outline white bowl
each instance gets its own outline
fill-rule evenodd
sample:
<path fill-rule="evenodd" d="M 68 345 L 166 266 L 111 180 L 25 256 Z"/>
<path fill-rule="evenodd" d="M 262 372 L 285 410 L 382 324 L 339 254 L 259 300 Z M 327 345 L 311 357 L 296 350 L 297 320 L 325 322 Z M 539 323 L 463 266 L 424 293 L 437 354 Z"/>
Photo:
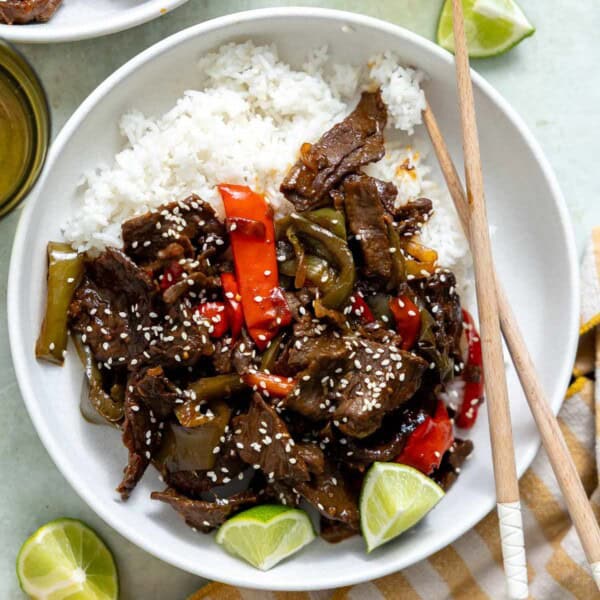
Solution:
<path fill-rule="evenodd" d="M 448 495 L 422 523 L 393 542 L 367 556 L 359 536 L 334 546 L 319 540 L 266 574 L 226 554 L 211 538 L 192 532 L 169 506 L 149 500 L 150 491 L 163 487 L 151 468 L 127 503 L 120 502 L 114 491 L 127 457 L 117 431 L 88 424 L 80 417 L 78 405 L 83 373 L 74 354 L 70 354 L 63 369 L 35 361 L 34 346 L 40 322 L 45 291 L 45 249 L 47 241 L 60 238 L 60 226 L 74 207 L 77 183 L 83 170 L 110 160 L 121 145 L 116 118 L 131 108 L 157 114 L 169 108 L 186 89 L 195 87 L 195 62 L 201 54 L 225 42 L 248 39 L 277 43 L 283 58 L 297 64 L 308 47 L 328 43 L 334 59 L 362 63 L 373 53 L 387 49 L 396 50 L 405 62 L 423 68 L 430 76 L 426 91 L 455 157 L 461 157 L 453 57 L 424 39 L 391 24 L 350 13 L 306 8 L 260 10 L 227 16 L 187 29 L 156 44 L 120 68 L 89 96 L 65 126 L 54 143 L 42 179 L 26 205 L 16 235 L 10 271 L 8 297 L 10 340 L 18 382 L 33 423 L 57 466 L 84 500 L 108 523 L 128 539 L 158 557 L 189 572 L 241 586 L 279 590 L 304 590 L 337 587 L 383 576 L 423 559 L 463 534 L 495 506 L 495 494 L 485 413 L 472 432 L 476 450 Z M 494 247 L 499 272 L 513 304 L 554 411 L 558 412 L 568 380 L 576 345 L 578 317 L 578 283 L 576 253 L 567 212 L 556 181 L 541 150 L 518 116 L 482 78 L 474 74 L 474 80 L 490 219 L 495 226 Z M 513 369 L 508 372 L 518 471 L 523 474 L 538 449 L 539 438 Z"/>
<path fill-rule="evenodd" d="M 34 23 L 23 25 L 12 25 L 0 24 L 0 39 L 24 43 L 48 43 L 73 41 L 96 37 L 122 31 L 159 17 L 189 0 L 63 0 L 62 4 L 50 20 L 44 23 Z"/>

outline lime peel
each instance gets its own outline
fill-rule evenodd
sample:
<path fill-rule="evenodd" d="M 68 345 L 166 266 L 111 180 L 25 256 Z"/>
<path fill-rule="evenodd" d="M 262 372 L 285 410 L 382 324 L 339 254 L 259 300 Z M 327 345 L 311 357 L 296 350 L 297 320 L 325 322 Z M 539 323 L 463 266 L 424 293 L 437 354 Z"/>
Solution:
<path fill-rule="evenodd" d="M 444 491 L 432 480 L 410 466 L 394 463 L 375 462 L 369 470 L 365 478 L 361 492 L 360 503 L 361 528 L 367 547 L 368 552 L 393 539 L 420 521 L 444 496 Z"/>
<path fill-rule="evenodd" d="M 521 9 L 514 0 L 463 0 L 463 6 L 468 50 L 471 57 L 480 58 L 496 56 L 509 50 L 526 38 L 534 34 L 535 29 Z M 437 43 L 447 50 L 454 52 L 454 44 L 452 12 L 452 0 L 446 0 L 440 14 L 437 32 Z"/>
<path fill-rule="evenodd" d="M 259 569 L 265 571 L 270 569 L 287 557 L 297 552 L 316 537 L 312 524 L 308 516 L 304 511 L 280 505 L 260 505 L 239 513 L 221 526 L 215 539 L 231 554 L 240 557 Z"/>
<path fill-rule="evenodd" d="M 112 555 L 104 543 L 92 529 L 78 519 L 62 518 L 50 522 L 43 526 L 27 539 L 21 548 L 17 557 L 17 575 L 21 588 L 34 600 L 56 600 L 76 595 L 79 600 L 116 600 L 118 596 L 118 578 L 116 566 Z"/>

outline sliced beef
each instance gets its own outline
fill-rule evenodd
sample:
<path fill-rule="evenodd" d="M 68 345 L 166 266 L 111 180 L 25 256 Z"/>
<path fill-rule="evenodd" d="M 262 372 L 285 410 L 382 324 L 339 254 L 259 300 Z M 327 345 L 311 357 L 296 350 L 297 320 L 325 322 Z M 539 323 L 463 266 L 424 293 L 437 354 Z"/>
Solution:
<path fill-rule="evenodd" d="M 428 365 L 426 361 L 411 353 L 403 351 L 393 345 L 387 345 L 361 339 L 353 340 L 354 352 L 350 356 L 353 361 L 353 369 L 346 373 L 340 380 L 336 390 L 341 397 L 336 411 L 334 415 L 341 432 L 353 437 L 364 438 L 375 432 L 380 426 L 385 415 L 395 410 L 414 395 L 421 385 L 421 378 Z"/>
<path fill-rule="evenodd" d="M 151 498 L 171 505 L 182 517 L 189 526 L 206 534 L 223 523 L 243 506 L 255 504 L 257 500 L 257 495 L 249 491 L 236 494 L 227 498 L 218 498 L 213 501 L 207 501 L 192 499 L 181 494 L 172 488 L 168 488 L 162 492 L 152 492 Z"/>
<path fill-rule="evenodd" d="M 242 330 L 241 339 L 233 344 L 229 338 L 215 342 L 215 353 L 212 358 L 216 372 L 224 374 L 235 372 L 242 374 L 253 368 L 257 369 L 255 344 L 245 331 Z"/>
<path fill-rule="evenodd" d="M 443 381 L 452 376 L 455 362 L 460 356 L 460 350 L 459 346 L 462 333 L 462 315 L 459 295 L 456 291 L 456 280 L 452 272 L 445 270 L 440 270 L 426 279 L 413 280 L 410 284 L 422 306 L 426 309 L 427 313 L 422 312 L 423 330 L 417 345 L 417 350 L 435 364 Z"/>
<path fill-rule="evenodd" d="M 473 443 L 469 440 L 456 439 L 454 443 L 444 456 L 439 468 L 430 476 L 446 491 L 449 489 L 457 479 L 463 464 L 468 458 L 473 450 Z"/>
<path fill-rule="evenodd" d="M 273 481 L 266 484 L 262 491 L 262 497 L 266 500 L 272 501 L 287 506 L 295 507 L 299 506 L 302 500 L 302 496 L 294 489 L 285 483 L 277 481 Z"/>
<path fill-rule="evenodd" d="M 32 22 L 45 22 L 50 19 L 61 4 L 62 0 L 2 0 L 0 3 L 0 23 L 13 24 L 24 24 Z"/>
<path fill-rule="evenodd" d="M 385 151 L 383 133 L 387 120 L 387 110 L 381 98 L 381 92 L 363 93 L 357 106 L 351 114 L 324 134 L 314 145 L 304 144 L 301 150 L 301 156 L 297 163 L 291 168 L 281 185 L 281 191 L 295 206 L 298 211 L 304 211 L 328 203 L 328 194 L 346 175 L 358 171 L 360 167 L 383 157 Z"/>
<path fill-rule="evenodd" d="M 375 178 L 371 178 L 376 188 L 378 197 L 383 206 L 388 213 L 393 216 L 396 212 L 395 203 L 398 193 L 397 187 L 391 182 L 383 181 Z"/>
<path fill-rule="evenodd" d="M 195 365 L 202 357 L 211 356 L 214 352 L 214 346 L 210 338 L 207 325 L 200 317 L 188 301 L 176 304 L 172 307 L 160 326 L 147 333 L 148 345 L 142 356 L 142 360 L 147 364 L 173 368 Z"/>
<path fill-rule="evenodd" d="M 351 489 L 345 477 L 337 470 L 332 462 L 327 460 L 324 471 L 320 474 L 314 474 L 309 482 L 298 483 L 295 487 L 302 497 L 317 509 L 322 516 L 330 520 L 340 521 L 358 530 L 359 521 L 358 500 L 357 494 Z"/>
<path fill-rule="evenodd" d="M 164 422 L 170 415 L 178 397 L 177 389 L 164 375 L 162 369 L 158 367 L 133 376 L 129 380 L 125 403 L 125 416 L 123 430 L 123 441 L 129 452 L 128 464 L 124 472 L 124 477 L 117 489 L 123 499 L 128 498 L 131 492 L 144 473 L 154 454 L 160 447 Z"/>
<path fill-rule="evenodd" d="M 394 218 L 398 232 L 402 236 L 410 236 L 418 234 L 424 223 L 429 219 L 433 212 L 433 208 L 432 201 L 427 198 L 418 198 L 418 199 L 410 201 L 404 205 L 394 209 L 394 204 L 389 205 L 384 202 L 386 209 Z"/>
<path fill-rule="evenodd" d="M 282 401 L 281 406 L 300 414 L 312 420 L 317 421 L 325 419 L 329 417 L 333 408 L 336 369 L 342 372 L 346 369 L 347 358 L 351 351 L 342 338 L 330 334 L 314 338 L 297 338 L 288 353 L 287 360 L 288 367 L 294 372 L 297 382 L 295 389 Z"/>
<path fill-rule="evenodd" d="M 340 521 L 334 521 L 321 517 L 320 524 L 320 534 L 323 539 L 330 543 L 338 543 L 355 535 L 359 532 L 358 528 L 355 526 L 349 525 Z"/>
<path fill-rule="evenodd" d="M 363 257 L 365 276 L 372 278 L 377 278 L 384 288 L 392 274 L 392 260 L 386 222 L 384 221 L 385 213 L 380 194 L 380 181 L 362 174 L 350 176 L 344 180 L 342 187 L 345 209 L 349 228 L 359 242 Z"/>
<path fill-rule="evenodd" d="M 211 206 L 203 201 L 197 195 L 193 194 L 183 200 L 164 204 L 156 210 L 128 220 L 122 224 L 122 234 L 125 252 L 139 264 L 147 264 L 160 259 L 159 252 L 175 242 L 181 247 L 185 256 L 193 256 L 195 246 L 202 252 L 212 247 L 220 251 L 225 247 L 226 234 L 224 224 L 220 222 Z"/>
<path fill-rule="evenodd" d="M 323 474 L 325 467 L 325 458 L 323 452 L 316 443 L 308 442 L 303 443 L 297 443 L 296 447 L 299 454 L 306 464 L 310 473 L 317 474 Z"/>
<path fill-rule="evenodd" d="M 242 460 L 251 465 L 258 465 L 269 480 L 282 480 L 289 483 L 309 480 L 308 468 L 289 433 L 288 429 L 285 423 L 272 406 L 267 405 L 260 395 L 254 394 L 248 413 L 235 417 L 232 423 L 234 434 L 234 440 L 238 449 L 238 453 Z"/>
<path fill-rule="evenodd" d="M 301 321 L 307 314 L 311 314 L 310 307 L 314 298 L 314 296 L 308 292 L 308 290 L 304 288 L 296 291 L 287 291 L 284 293 L 286 301 L 293 317 L 294 321 Z"/>
<path fill-rule="evenodd" d="M 381 429 L 371 436 L 363 439 L 345 438 L 345 445 L 337 445 L 339 458 L 349 465 L 363 470 L 374 462 L 387 462 L 400 455 L 410 434 L 425 420 L 427 414 L 424 410 L 412 408 L 393 413 L 386 417 L 382 424 Z"/>
<path fill-rule="evenodd" d="M 146 345 L 144 338 L 143 331 L 152 325 L 151 315 L 156 295 L 156 286 L 146 272 L 141 269 L 119 250 L 109 248 L 97 258 L 86 265 L 86 275 L 82 283 L 75 292 L 69 311 L 70 326 L 73 331 L 81 335 L 83 342 L 89 346 L 96 361 L 103 363 L 108 368 L 121 364 L 128 365 L 131 357 L 140 354 Z"/>
<path fill-rule="evenodd" d="M 163 300 L 168 304 L 173 304 L 191 292 L 197 296 L 201 292 L 219 289 L 221 285 L 219 278 L 208 275 L 202 271 L 186 272 L 181 280 L 168 287 L 163 293 Z"/>

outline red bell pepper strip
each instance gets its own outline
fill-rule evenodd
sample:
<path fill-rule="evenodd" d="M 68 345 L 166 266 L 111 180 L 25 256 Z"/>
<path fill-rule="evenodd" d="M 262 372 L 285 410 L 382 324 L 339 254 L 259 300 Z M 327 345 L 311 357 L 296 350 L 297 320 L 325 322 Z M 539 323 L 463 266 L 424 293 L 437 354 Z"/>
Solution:
<path fill-rule="evenodd" d="M 445 406 L 442 401 L 438 401 L 435 413 L 433 417 L 428 416 L 411 434 L 401 454 L 396 458 L 395 462 L 411 466 L 428 475 L 439 467 L 444 453 L 450 448 L 454 441 L 453 427 Z"/>
<path fill-rule="evenodd" d="M 210 327 L 209 331 L 209 335 L 213 338 L 217 339 L 223 337 L 229 328 L 229 321 L 226 309 L 228 308 L 224 302 L 206 302 L 197 306 L 196 309 L 204 319 L 208 321 Z"/>
<path fill-rule="evenodd" d="M 250 335 L 259 349 L 263 350 L 281 327 L 290 324 L 292 316 L 279 284 L 275 244 L 275 233 L 272 212 L 263 195 L 253 192 L 249 187 L 229 184 L 220 184 L 218 188 L 223 201 L 227 218 L 234 224 L 237 218 L 260 222 L 264 225 L 264 239 L 247 233 L 246 228 L 228 227 L 233 252 L 236 275 L 246 326 Z"/>
<path fill-rule="evenodd" d="M 364 324 L 368 324 L 374 322 L 375 318 L 369 306 L 360 292 L 354 292 L 350 298 L 350 314 L 359 318 Z"/>
<path fill-rule="evenodd" d="M 164 291 L 179 281 L 184 271 L 183 267 L 179 263 L 178 261 L 172 261 L 165 269 L 160 279 L 159 285 L 161 290 Z"/>
<path fill-rule="evenodd" d="M 395 320 L 396 330 L 402 337 L 402 343 L 401 348 L 404 350 L 410 350 L 416 342 L 420 333 L 421 327 L 421 316 L 418 307 L 413 303 L 411 299 L 404 295 L 390 299 L 389 306 Z"/>
<path fill-rule="evenodd" d="M 456 425 L 461 428 L 471 428 L 474 424 L 477 418 L 479 407 L 483 402 L 484 390 L 484 380 L 481 341 L 473 318 L 469 312 L 464 309 L 462 310 L 463 326 L 467 343 L 467 355 L 465 367 L 463 373 L 463 377 L 465 384 L 462 404 L 459 412 L 456 418 Z"/>
<path fill-rule="evenodd" d="M 243 324 L 243 314 L 238 284 L 233 273 L 224 273 L 220 276 L 227 309 L 226 310 L 229 322 L 231 332 L 232 340 L 236 341 L 240 335 Z"/>
<path fill-rule="evenodd" d="M 259 391 L 267 391 L 270 396 L 281 398 L 286 397 L 295 387 L 296 383 L 294 379 L 290 377 L 284 377 L 257 371 L 250 371 L 242 375 L 242 380 L 251 387 L 255 388 Z"/>

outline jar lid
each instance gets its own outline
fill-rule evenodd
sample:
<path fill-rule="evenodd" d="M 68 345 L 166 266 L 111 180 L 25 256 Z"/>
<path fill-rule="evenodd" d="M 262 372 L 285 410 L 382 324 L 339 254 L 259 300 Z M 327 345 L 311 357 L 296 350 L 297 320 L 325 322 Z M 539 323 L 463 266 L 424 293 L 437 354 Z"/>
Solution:
<path fill-rule="evenodd" d="M 33 69 L 24 57 L 6 42 L 0 40 L 0 218 L 4 216 L 21 202 L 37 180 L 44 162 L 50 139 L 50 121 L 47 97 L 41 84 Z"/>

